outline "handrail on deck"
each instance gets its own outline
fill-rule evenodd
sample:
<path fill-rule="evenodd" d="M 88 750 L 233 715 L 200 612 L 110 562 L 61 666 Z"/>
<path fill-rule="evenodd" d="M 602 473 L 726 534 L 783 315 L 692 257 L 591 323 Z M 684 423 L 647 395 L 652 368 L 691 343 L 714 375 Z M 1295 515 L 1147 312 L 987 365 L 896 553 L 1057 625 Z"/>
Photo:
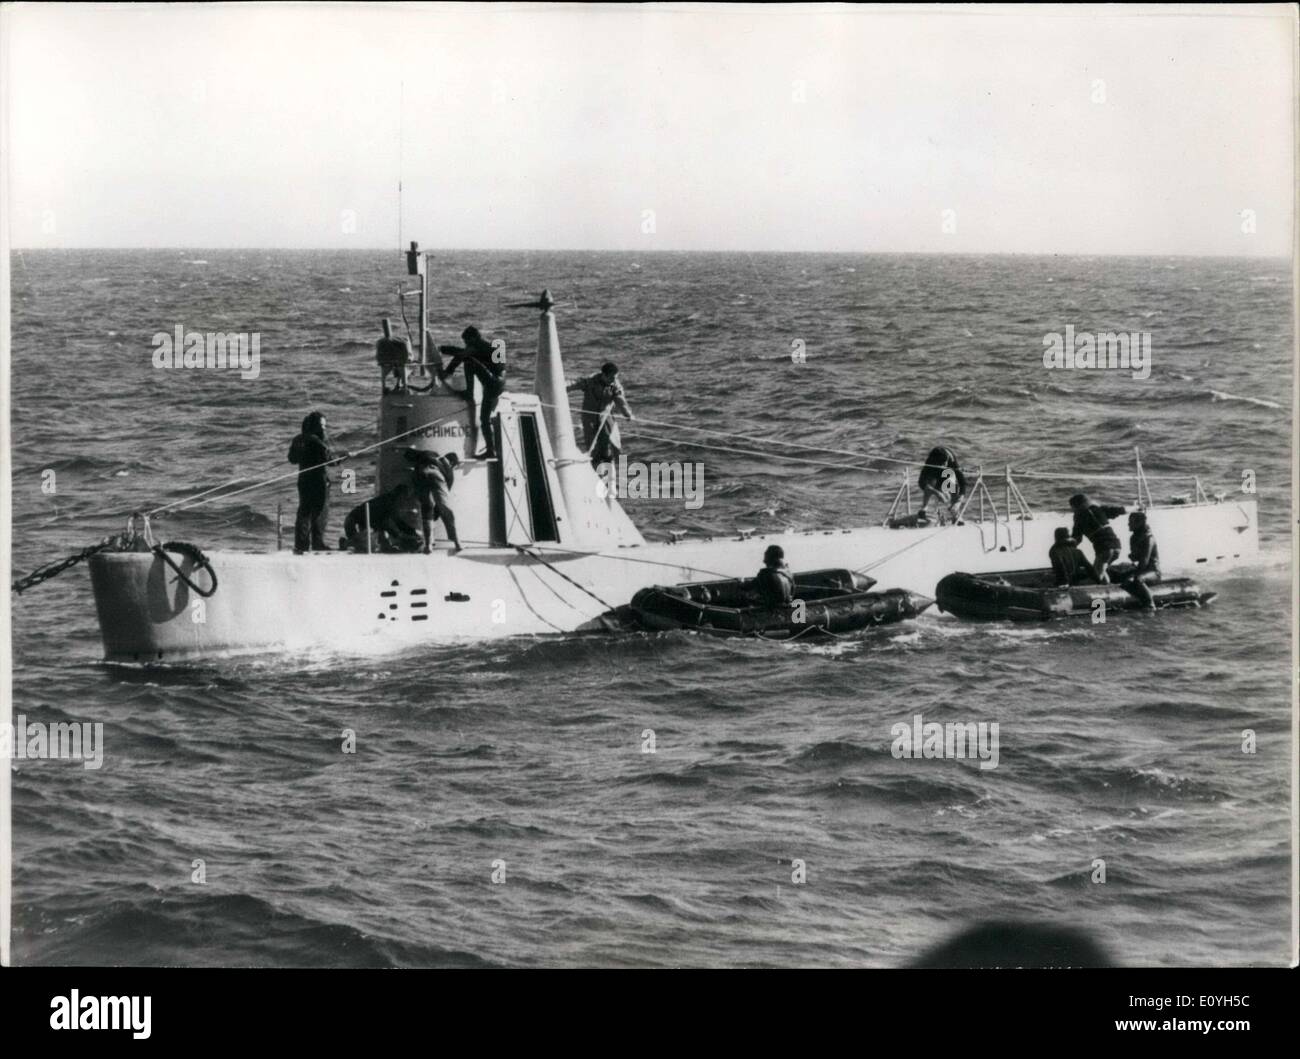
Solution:
<path fill-rule="evenodd" d="M 974 484 L 961 499 L 953 514 L 955 521 L 960 522 L 969 518 L 979 524 L 982 543 L 986 552 L 998 548 L 998 524 L 1005 523 L 1007 527 L 1007 545 L 1010 550 L 1017 550 L 1025 546 L 1026 536 L 1025 522 L 1034 519 L 1034 512 L 1014 476 L 1011 464 L 1006 464 L 998 476 L 1005 480 L 1005 515 L 990 491 L 987 477 L 982 466 L 977 466 Z M 903 511 L 908 516 L 913 515 L 912 488 L 909 469 L 905 467 L 899 472 L 903 478 L 881 525 L 890 526 Z M 1143 511 L 1156 505 L 1141 459 L 1140 448 L 1134 447 L 1135 466 L 1136 508 Z M 1192 503 L 1198 505 L 1222 502 L 1221 493 L 1213 501 L 1206 492 L 1200 477 L 1194 476 L 1195 488 Z M 993 544 L 985 542 L 983 523 L 993 522 Z M 1021 530 L 1018 543 L 1011 527 L 1018 520 Z M 978 518 L 971 508 L 978 496 Z M 1184 499 L 1174 498 L 1170 503 L 1185 503 Z M 1114 475 L 1111 480 L 1122 480 L 1122 476 Z M 1059 475 L 1040 475 L 1040 477 L 1064 477 Z"/>

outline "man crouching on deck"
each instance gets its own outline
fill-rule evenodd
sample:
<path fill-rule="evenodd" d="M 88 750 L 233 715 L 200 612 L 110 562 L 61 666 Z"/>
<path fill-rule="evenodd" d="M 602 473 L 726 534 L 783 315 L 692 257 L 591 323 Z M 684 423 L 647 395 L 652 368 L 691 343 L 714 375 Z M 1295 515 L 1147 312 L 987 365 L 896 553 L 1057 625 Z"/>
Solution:
<path fill-rule="evenodd" d="M 442 456 L 425 450 L 408 450 L 404 455 L 414 464 L 411 481 L 421 510 L 424 555 L 432 552 L 432 525 L 435 520 L 441 519 L 457 554 L 462 549 L 457 533 L 454 514 L 449 503 L 448 494 L 455 479 L 454 468 L 460 460 L 454 452 Z"/>
<path fill-rule="evenodd" d="M 955 519 L 957 506 L 967 491 L 967 483 L 954 452 L 945 446 L 935 446 L 928 455 L 918 478 L 918 486 L 922 492 L 921 521 L 927 519 L 925 513 L 932 498 L 938 500 L 937 517 L 940 524 L 945 522 L 944 511 L 946 506 L 948 516 Z"/>

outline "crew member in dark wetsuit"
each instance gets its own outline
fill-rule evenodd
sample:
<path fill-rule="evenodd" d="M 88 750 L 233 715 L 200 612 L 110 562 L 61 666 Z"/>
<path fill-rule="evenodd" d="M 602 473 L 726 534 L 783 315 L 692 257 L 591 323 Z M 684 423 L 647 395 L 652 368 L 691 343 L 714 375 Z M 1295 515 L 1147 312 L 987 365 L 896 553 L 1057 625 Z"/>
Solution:
<path fill-rule="evenodd" d="M 432 523 L 440 518 L 457 553 L 463 550 L 457 535 L 454 513 L 449 505 L 448 494 L 455 479 L 454 468 L 459 461 L 455 453 L 440 456 L 430 451 L 407 450 L 406 456 L 414 463 L 411 480 L 421 511 L 424 554 L 430 554 L 432 547 Z"/>
<path fill-rule="evenodd" d="M 957 504 L 966 493 L 967 483 L 954 453 L 947 447 L 937 446 L 929 452 L 919 476 L 918 485 L 922 493 L 921 513 L 925 511 L 932 497 L 948 508 L 950 514 L 954 513 Z"/>
<path fill-rule="evenodd" d="M 1109 584 L 1107 569 L 1112 562 L 1119 558 L 1121 551 L 1120 541 L 1109 524 L 1109 520 L 1125 513 L 1124 506 L 1092 504 L 1084 493 L 1071 496 L 1069 502 L 1074 514 L 1072 536 L 1080 542 L 1085 536 L 1092 543 L 1094 551 L 1094 575 L 1098 583 Z"/>
<path fill-rule="evenodd" d="M 448 365 L 440 371 L 438 377 L 444 382 L 463 362 L 466 382 L 465 397 L 469 399 L 473 391 L 472 380 L 478 379 L 482 391 L 479 401 L 480 432 L 485 446 L 485 452 L 476 454 L 475 459 L 492 458 L 496 456 L 495 441 L 491 425 L 491 417 L 505 388 L 506 363 L 504 345 L 497 347 L 483 338 L 477 328 L 470 326 L 461 333 L 465 347 L 439 346 L 439 352 L 453 357 Z"/>
<path fill-rule="evenodd" d="M 346 453 L 336 457 L 332 451 L 326 433 L 326 420 L 321 412 L 312 412 L 303 419 L 301 434 L 295 437 L 289 451 L 289 461 L 301 467 L 297 479 L 299 502 L 295 523 L 295 553 L 300 554 L 311 550 L 322 551 L 329 550 L 325 542 L 330 483 L 327 465 L 348 458 Z"/>
<path fill-rule="evenodd" d="M 783 549 L 777 545 L 771 545 L 766 550 L 764 556 L 764 566 L 755 577 L 755 584 L 761 605 L 774 609 L 789 606 L 794 597 L 795 581 L 785 562 Z"/>
<path fill-rule="evenodd" d="M 341 548 L 350 545 L 358 552 L 366 552 L 367 507 L 369 510 L 369 524 L 371 531 L 377 535 L 380 550 L 406 552 L 420 550 L 422 541 L 418 530 L 403 517 L 416 503 L 413 484 L 404 480 L 394 488 L 353 508 L 344 523 L 344 537 L 340 544 Z"/>
<path fill-rule="evenodd" d="M 1123 568 L 1116 566 L 1115 571 L 1121 578 L 1120 584 L 1143 603 L 1147 610 L 1156 610 L 1155 603 L 1147 584 L 1161 581 L 1158 548 L 1150 529 L 1144 512 L 1132 512 L 1129 516 L 1131 566 Z"/>
<path fill-rule="evenodd" d="M 1049 557 L 1058 587 L 1066 587 L 1077 584 L 1091 582 L 1093 578 L 1092 567 L 1085 555 L 1080 551 L 1068 528 L 1060 527 L 1055 530 L 1055 542 L 1049 551 Z"/>

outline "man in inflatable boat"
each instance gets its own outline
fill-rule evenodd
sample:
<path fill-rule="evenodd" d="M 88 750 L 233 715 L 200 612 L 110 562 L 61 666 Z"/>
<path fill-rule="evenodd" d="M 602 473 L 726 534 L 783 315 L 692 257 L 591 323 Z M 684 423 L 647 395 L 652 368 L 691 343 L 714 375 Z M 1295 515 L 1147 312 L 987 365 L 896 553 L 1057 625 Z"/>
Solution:
<path fill-rule="evenodd" d="M 770 545 L 764 553 L 764 566 L 755 577 L 755 585 L 762 605 L 774 609 L 789 606 L 794 597 L 795 581 L 785 561 L 783 549 L 777 545 Z"/>
<path fill-rule="evenodd" d="M 1098 584 L 1111 583 L 1107 573 L 1109 565 L 1119 558 L 1121 551 L 1120 541 L 1108 521 L 1125 513 L 1126 508 L 1118 505 L 1102 505 L 1092 503 L 1086 494 L 1080 493 L 1070 496 L 1069 503 L 1074 513 L 1072 535 L 1077 542 L 1086 537 L 1092 543 L 1094 552 L 1093 574 Z"/>
<path fill-rule="evenodd" d="M 1109 572 L 1118 584 L 1138 598 L 1148 610 L 1155 610 L 1155 603 L 1147 585 L 1159 582 L 1161 578 L 1158 549 L 1144 512 L 1132 512 L 1128 517 L 1130 532 L 1130 563 L 1111 566 Z M 1055 542 L 1049 551 L 1049 559 L 1059 588 L 1078 584 L 1101 583 L 1096 576 L 1095 568 L 1081 551 L 1067 528 L 1061 526 L 1055 530 Z M 1114 557 L 1120 553 L 1117 546 Z"/>
<path fill-rule="evenodd" d="M 1070 530 L 1065 527 L 1057 527 L 1054 533 L 1055 542 L 1049 550 L 1049 560 L 1056 579 L 1057 586 L 1063 588 L 1076 584 L 1095 583 L 1090 562 L 1078 547 L 1076 540 L 1070 536 Z"/>
<path fill-rule="evenodd" d="M 1156 610 L 1155 602 L 1147 585 L 1161 581 L 1158 548 L 1144 512 L 1129 513 L 1130 543 L 1129 564 L 1117 564 L 1111 568 L 1111 572 L 1125 589 L 1142 601 L 1147 610 Z"/>

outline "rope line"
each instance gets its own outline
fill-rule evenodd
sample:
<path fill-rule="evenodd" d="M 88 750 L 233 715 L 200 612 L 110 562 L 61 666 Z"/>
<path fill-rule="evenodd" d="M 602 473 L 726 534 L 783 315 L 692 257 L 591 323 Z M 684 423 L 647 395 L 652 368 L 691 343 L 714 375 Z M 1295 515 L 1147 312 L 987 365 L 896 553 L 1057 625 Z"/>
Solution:
<path fill-rule="evenodd" d="M 864 573 L 894 558 L 915 547 L 928 541 L 948 527 L 944 526 L 934 532 L 895 551 L 872 561 L 863 567 L 858 568 L 855 572 Z"/>
<path fill-rule="evenodd" d="M 548 561 L 525 546 L 517 545 L 516 548 L 519 553 L 529 556 L 551 570 L 563 579 L 594 599 L 608 611 L 617 609 L 609 604 L 589 589 L 570 578 Z"/>
<path fill-rule="evenodd" d="M 273 476 L 233 490 L 228 489 L 246 479 L 236 478 L 149 510 L 150 517 L 172 510 L 187 510 L 221 499 L 236 497 L 297 477 L 302 473 L 336 464 L 420 433 L 436 425 L 459 418 L 461 412 L 457 411 L 377 442 L 362 447 L 335 459 Z M 644 431 L 632 426 L 628 430 L 632 435 L 666 443 L 787 461 L 839 470 L 880 473 L 891 473 L 882 469 L 816 459 L 809 457 L 729 446 L 669 437 Z M 943 467 L 877 453 L 806 444 L 779 438 L 774 444 L 800 450 L 846 456 L 856 460 L 885 462 L 908 468 Z M 1137 474 L 1082 474 L 1019 470 L 1012 468 L 1012 476 L 1035 480 L 1132 483 Z M 639 417 L 631 421 L 738 440 L 761 446 L 772 446 L 773 439 L 760 439 L 737 432 L 722 431 L 695 425 Z M 1144 474 L 1145 480 L 1191 482 L 1197 479 L 1197 474 Z M 568 405 L 539 402 L 542 406 L 569 415 L 574 414 Z M 608 424 L 603 422 L 595 440 L 599 441 Z"/>
<path fill-rule="evenodd" d="M 810 465 L 846 470 L 869 471 L 874 469 L 860 467 L 852 464 L 818 461 L 807 457 L 749 450 L 703 442 L 697 442 L 681 439 L 669 438 L 629 428 L 628 433 L 634 436 L 671 443 L 720 451 L 756 456 L 764 458 L 779 459 L 798 462 Z"/>
<path fill-rule="evenodd" d="M 876 460 L 915 467 L 927 466 L 926 464 L 891 456 L 840 449 L 828 446 L 806 444 L 780 439 L 777 443 L 788 447 L 818 452 L 850 456 L 856 459 Z M 692 430 L 701 433 L 742 440 L 761 445 L 773 444 L 773 438 L 761 439 L 735 432 L 721 431 L 692 424 L 681 424 L 638 416 L 630 423 L 647 423 L 679 430 Z M 567 405 L 559 405 L 548 402 L 538 402 L 544 407 L 572 414 L 572 408 Z M 941 469 L 942 465 L 931 465 Z"/>
<path fill-rule="evenodd" d="M 1025 471 L 1013 468 L 1013 477 L 1031 479 L 1076 481 L 1112 481 L 1132 484 L 1138 477 L 1136 473 L 1128 474 L 1073 474 Z M 1144 479 L 1160 481 L 1193 481 L 1199 476 L 1189 473 L 1178 475 L 1157 475 L 1143 474 Z"/>
<path fill-rule="evenodd" d="M 420 425 L 409 430 L 327 461 L 270 478 L 239 489 L 213 496 L 208 495 L 244 479 L 238 478 L 151 510 L 146 513 L 152 517 L 160 512 L 185 505 L 186 510 L 212 501 L 236 496 L 265 487 L 288 478 L 295 478 L 301 473 L 329 466 L 360 455 L 445 422 L 459 417 L 459 412 Z"/>
<path fill-rule="evenodd" d="M 914 469 L 926 468 L 945 469 L 946 465 L 933 465 L 908 459 L 876 453 L 842 449 L 830 446 L 805 444 L 783 439 L 761 439 L 735 432 L 722 431 L 691 424 L 676 423 L 639 416 L 629 423 L 643 423 L 736 439 L 764 446 L 774 444 L 802 450 L 848 456 L 861 460 L 886 462 Z M 1022 471 L 1012 468 L 1013 477 L 1054 478 L 1062 480 L 1105 481 L 1133 482 L 1136 474 L 1056 474 Z M 1145 474 L 1147 480 L 1192 481 L 1198 476 L 1191 473 L 1178 474 Z M 547 402 L 538 402 L 544 407 L 572 414 L 571 407 Z M 638 431 L 634 425 L 628 427 L 629 433 L 661 440 L 658 436 Z M 696 447 L 712 447 L 700 442 L 689 442 L 679 439 L 668 439 L 675 443 L 692 445 Z M 780 456 L 763 450 L 760 455 L 791 460 L 800 459 L 794 456 Z M 877 468 L 854 467 L 854 469 L 879 473 L 889 473 Z M 720 446 L 718 451 L 743 451 Z M 846 467 L 850 465 L 822 463 L 826 466 Z"/>
<path fill-rule="evenodd" d="M 729 579 L 734 576 L 685 563 L 675 563 L 601 551 L 592 551 L 562 547 L 548 542 L 538 547 L 545 547 L 548 551 L 580 556 L 614 559 L 620 562 L 630 562 L 662 567 L 675 570 L 686 570 L 706 574 L 719 579 Z"/>

